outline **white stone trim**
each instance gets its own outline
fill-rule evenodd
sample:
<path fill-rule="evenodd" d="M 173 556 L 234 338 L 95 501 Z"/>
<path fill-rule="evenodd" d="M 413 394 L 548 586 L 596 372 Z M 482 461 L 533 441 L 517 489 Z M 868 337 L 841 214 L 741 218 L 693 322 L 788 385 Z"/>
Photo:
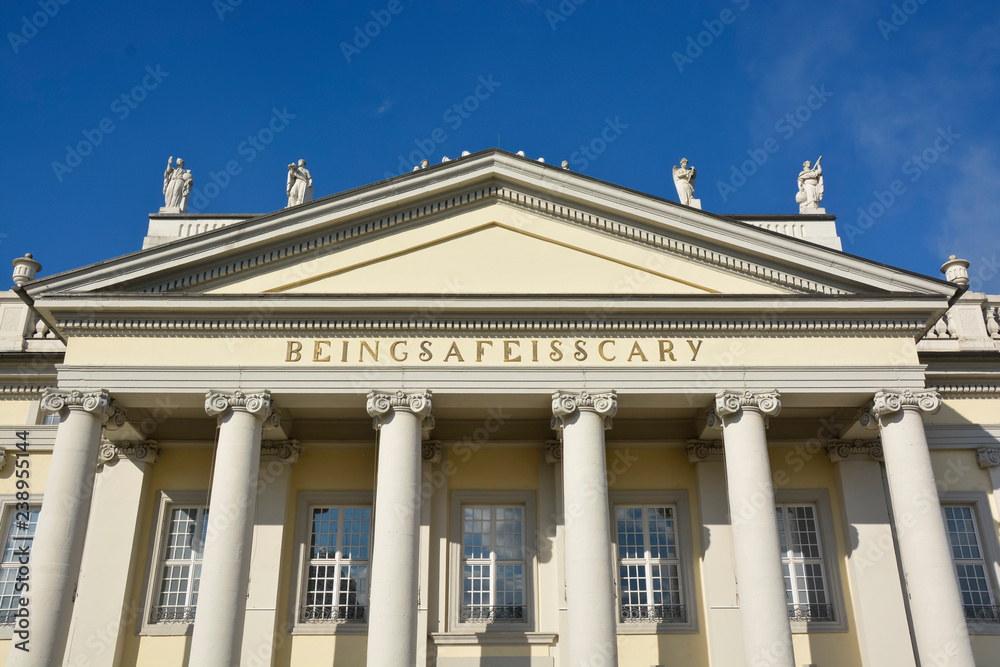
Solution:
<path fill-rule="evenodd" d="M 374 494 L 370 491 L 298 491 L 296 502 L 292 562 L 292 575 L 288 598 L 288 607 L 285 628 L 286 633 L 293 635 L 329 635 L 342 634 L 367 635 L 369 626 L 367 615 L 365 623 L 300 623 L 298 612 L 303 602 L 308 578 L 308 542 L 311 530 L 309 507 L 319 505 L 343 506 L 348 505 L 367 505 L 372 509 L 369 538 L 369 586 L 371 582 L 374 533 Z"/>
<path fill-rule="evenodd" d="M 616 631 L 618 635 L 645 634 L 690 634 L 699 632 L 699 596 L 697 595 L 690 505 L 687 489 L 668 490 L 609 490 L 610 546 L 613 552 L 615 603 Z M 676 521 L 675 536 L 679 544 L 678 553 L 680 566 L 679 571 L 682 587 L 682 603 L 686 609 L 688 620 L 684 623 L 645 623 L 625 624 L 621 622 L 621 602 L 620 579 L 618 575 L 617 533 L 615 522 L 615 506 L 624 504 L 660 504 L 674 507 L 676 511 Z"/>
<path fill-rule="evenodd" d="M 537 501 L 536 491 L 500 491 L 454 490 L 451 494 L 450 504 L 448 578 L 450 585 L 447 602 L 448 631 L 446 635 L 510 635 L 513 631 L 519 634 L 535 632 L 536 628 L 539 602 L 539 593 L 536 581 L 536 574 L 538 566 Z M 461 603 L 462 579 L 461 565 L 462 559 L 462 537 L 463 533 L 462 506 L 471 504 L 475 505 L 496 504 L 524 505 L 523 545 L 525 558 L 525 581 L 526 623 L 503 623 L 499 624 L 461 623 L 459 610 Z"/>
<path fill-rule="evenodd" d="M 995 605 L 1000 605 L 1000 542 L 995 526 L 996 524 L 990 506 L 989 494 L 982 491 L 946 491 L 938 493 L 942 509 L 942 521 L 944 521 L 943 512 L 944 506 L 966 506 L 972 508 L 978 532 L 981 539 L 983 551 Z M 971 635 L 1000 635 L 1000 624 L 968 622 L 968 630 Z M 954 559 L 951 566 L 954 572 Z"/>
<path fill-rule="evenodd" d="M 191 635 L 195 623 L 153 623 L 149 621 L 153 606 L 157 598 L 157 588 L 160 581 L 159 565 L 168 527 L 170 508 L 175 505 L 188 505 L 209 506 L 209 490 L 158 490 L 155 503 L 154 518 L 147 551 L 146 564 L 146 575 L 139 606 L 140 612 L 136 620 L 136 633 L 142 636 L 168 636 Z"/>
<path fill-rule="evenodd" d="M 835 621 L 791 621 L 792 634 L 807 634 L 849 631 L 844 593 L 844 585 L 841 578 L 840 567 L 842 556 L 839 550 L 834 527 L 834 518 L 828 489 L 822 488 L 812 489 L 775 489 L 775 504 L 812 504 L 816 506 L 818 527 L 823 557 L 824 571 L 826 575 L 827 594 L 834 609 Z"/>

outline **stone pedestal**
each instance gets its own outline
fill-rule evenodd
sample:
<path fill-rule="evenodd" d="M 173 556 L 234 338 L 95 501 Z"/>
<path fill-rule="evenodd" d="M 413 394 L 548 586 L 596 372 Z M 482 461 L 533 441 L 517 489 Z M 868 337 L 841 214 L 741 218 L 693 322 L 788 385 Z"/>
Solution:
<path fill-rule="evenodd" d="M 568 644 L 568 665 L 602 664 L 610 667 L 618 665 L 615 600 L 614 588 L 615 569 L 611 551 L 607 546 L 610 530 L 604 431 L 611 427 L 611 420 L 617 409 L 616 394 L 571 394 L 558 392 L 552 398 L 553 428 L 562 431 L 562 460 L 564 480 L 566 588 L 569 636 L 562 640 Z"/>

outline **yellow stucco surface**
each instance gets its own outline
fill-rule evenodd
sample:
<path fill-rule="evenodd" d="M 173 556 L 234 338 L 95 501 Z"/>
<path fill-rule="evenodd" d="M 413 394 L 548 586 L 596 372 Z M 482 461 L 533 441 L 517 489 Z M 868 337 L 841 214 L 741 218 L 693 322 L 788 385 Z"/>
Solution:
<path fill-rule="evenodd" d="M 29 416 L 31 415 L 33 405 L 31 401 L 16 400 L 0 400 L 0 424 L 11 425 L 27 425 Z"/>
<path fill-rule="evenodd" d="M 941 409 L 935 414 L 923 414 L 925 424 L 934 425 L 993 425 L 1000 424 L 1000 398 L 948 398 L 942 401 Z"/>

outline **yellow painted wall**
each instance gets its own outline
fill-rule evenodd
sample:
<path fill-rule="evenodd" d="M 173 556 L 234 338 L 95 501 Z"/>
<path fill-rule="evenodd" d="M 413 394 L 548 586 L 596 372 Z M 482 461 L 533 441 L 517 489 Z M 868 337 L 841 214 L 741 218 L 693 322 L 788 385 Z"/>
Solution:
<path fill-rule="evenodd" d="M 374 488 L 375 458 L 373 448 L 327 450 L 306 447 L 302 452 L 297 463 L 292 467 L 289 495 L 286 505 L 285 529 L 282 547 L 282 559 L 277 612 L 279 630 L 275 640 L 275 667 L 287 667 L 305 665 L 329 665 L 339 666 L 365 665 L 367 635 L 290 635 L 285 633 L 291 596 L 293 596 L 294 547 L 296 516 L 299 491 L 370 491 Z"/>
<path fill-rule="evenodd" d="M 17 426 L 22 425 L 28 425 L 32 410 L 32 402 L 24 400 L 0 400 L 0 424 Z"/>
<path fill-rule="evenodd" d="M 948 398 L 943 400 L 941 408 L 937 413 L 932 415 L 924 413 L 923 417 L 925 424 L 943 425 L 979 425 L 1000 424 L 1000 398 Z"/>

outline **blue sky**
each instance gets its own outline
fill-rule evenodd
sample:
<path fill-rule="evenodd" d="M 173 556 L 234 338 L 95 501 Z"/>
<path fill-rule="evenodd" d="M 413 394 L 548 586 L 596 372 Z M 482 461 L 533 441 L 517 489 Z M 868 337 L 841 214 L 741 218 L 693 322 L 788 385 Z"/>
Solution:
<path fill-rule="evenodd" d="M 198 0 L 164 3 L 5 0 L 0 7 L 0 66 L 6 151 L 0 170 L 0 249 L 8 259 L 33 251 L 47 275 L 139 249 L 150 213 L 162 206 L 162 173 L 168 156 L 183 157 L 203 195 L 204 213 L 263 213 L 284 207 L 286 164 L 305 157 L 319 197 L 382 179 L 423 155 L 432 161 L 495 146 L 557 163 L 566 158 L 578 172 L 675 200 L 669 168 L 686 156 L 698 170 L 696 196 L 714 213 L 797 213 L 795 179 L 803 161 L 823 155 L 827 211 L 836 215 L 846 252 L 933 276 L 951 252 L 972 261 L 973 288 L 1000 294 L 1000 134 L 996 111 L 1000 106 L 1000 4 L 996 0 L 804 3 L 737 0 L 680 3 L 596 0 L 367 0 L 348 3 L 266 3 L 259 0 Z M 580 151 L 611 125 L 614 138 L 599 154 Z M 222 188 L 205 188 L 232 160 L 239 170 Z"/>

